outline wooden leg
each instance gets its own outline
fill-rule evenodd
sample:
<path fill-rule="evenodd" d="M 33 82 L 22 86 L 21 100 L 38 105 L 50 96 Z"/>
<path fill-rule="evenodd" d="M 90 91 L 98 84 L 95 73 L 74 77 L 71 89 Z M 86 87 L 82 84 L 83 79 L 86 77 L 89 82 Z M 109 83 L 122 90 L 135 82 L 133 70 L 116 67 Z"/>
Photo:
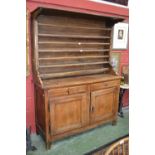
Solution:
<path fill-rule="evenodd" d="M 51 146 L 51 143 L 50 142 L 46 142 L 46 149 L 49 150 Z"/>
<path fill-rule="evenodd" d="M 36 134 L 39 135 L 39 130 L 36 126 Z"/>

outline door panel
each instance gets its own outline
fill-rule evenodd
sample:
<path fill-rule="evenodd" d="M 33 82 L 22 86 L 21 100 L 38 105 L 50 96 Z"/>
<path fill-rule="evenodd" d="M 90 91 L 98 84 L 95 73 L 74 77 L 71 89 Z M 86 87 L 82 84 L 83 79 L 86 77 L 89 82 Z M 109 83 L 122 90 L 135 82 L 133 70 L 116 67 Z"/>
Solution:
<path fill-rule="evenodd" d="M 85 125 L 88 121 L 89 114 L 87 102 L 87 94 L 78 94 L 74 95 L 71 95 L 63 97 L 59 97 L 51 99 L 50 102 L 50 118 L 51 130 L 51 134 L 56 134 L 66 132 L 74 129 L 79 128 Z"/>
<path fill-rule="evenodd" d="M 108 88 L 110 89 L 105 89 L 92 92 L 91 95 L 91 122 L 95 122 L 100 121 L 107 119 L 111 117 L 115 114 L 115 108 L 116 110 L 115 106 L 117 106 L 116 91 L 116 89 L 114 88 Z"/>

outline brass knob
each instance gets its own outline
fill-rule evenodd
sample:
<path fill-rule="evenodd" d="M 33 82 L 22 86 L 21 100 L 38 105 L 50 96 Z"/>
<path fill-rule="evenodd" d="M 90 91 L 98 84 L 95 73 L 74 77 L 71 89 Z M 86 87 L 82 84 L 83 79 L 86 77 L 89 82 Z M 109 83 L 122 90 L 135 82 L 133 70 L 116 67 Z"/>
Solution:
<path fill-rule="evenodd" d="M 95 109 L 93 105 L 91 108 L 91 112 L 94 112 Z"/>
<path fill-rule="evenodd" d="M 68 95 L 69 93 L 69 88 L 67 91 Z"/>

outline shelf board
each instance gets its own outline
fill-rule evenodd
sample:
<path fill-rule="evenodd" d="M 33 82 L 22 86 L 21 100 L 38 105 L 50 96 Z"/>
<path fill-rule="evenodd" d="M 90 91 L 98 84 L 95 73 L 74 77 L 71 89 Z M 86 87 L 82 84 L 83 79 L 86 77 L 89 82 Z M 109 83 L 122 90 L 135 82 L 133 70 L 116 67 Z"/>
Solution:
<path fill-rule="evenodd" d="M 106 43 L 92 42 L 87 43 L 81 42 L 59 42 L 45 41 L 41 41 L 37 43 L 42 44 L 67 44 L 80 45 L 108 45 L 111 43 Z"/>
<path fill-rule="evenodd" d="M 66 59 L 90 59 L 103 58 L 107 58 L 110 56 L 108 55 L 99 55 L 95 56 L 75 56 L 61 57 L 57 57 L 43 58 L 39 58 L 39 60 L 58 60 L 63 59 L 61 60 Z"/>
<path fill-rule="evenodd" d="M 39 51 L 38 49 L 39 53 L 50 52 L 48 53 L 57 52 L 105 52 L 111 50 L 109 49 L 80 49 L 82 50 L 78 49 L 57 49 L 59 50 L 53 49 L 55 50 L 51 49 L 39 49 Z"/>
<path fill-rule="evenodd" d="M 108 71 L 110 69 L 108 68 L 104 68 L 100 69 L 86 70 L 72 71 L 68 72 L 54 73 L 50 74 L 52 73 L 46 74 L 40 74 L 40 76 L 42 79 L 53 78 L 61 77 L 72 76 L 86 75 L 90 74 L 94 74 L 101 73 L 105 71 Z"/>
<path fill-rule="evenodd" d="M 103 64 L 107 64 L 110 62 L 108 61 L 100 61 L 102 62 L 98 62 L 84 63 L 78 63 L 66 64 L 62 64 L 48 65 L 40 65 L 39 68 L 48 68 L 61 67 L 68 67 L 77 66 L 90 65 L 96 65 Z"/>
<path fill-rule="evenodd" d="M 38 36 L 43 37 L 54 37 L 67 38 L 79 38 L 92 39 L 105 39 L 110 38 L 112 37 L 106 36 L 93 36 L 89 35 L 91 36 L 87 35 L 61 35 L 51 34 L 39 33 Z"/>
<path fill-rule="evenodd" d="M 93 27 L 89 27 L 75 26 L 67 26 L 67 28 L 73 28 L 78 29 L 82 29 L 95 30 L 99 30 L 110 31 L 113 29 L 109 28 L 105 28 Z M 51 24 L 45 23 L 38 23 L 39 26 L 46 26 L 53 27 L 62 28 L 66 28 L 66 26 L 60 25 Z"/>

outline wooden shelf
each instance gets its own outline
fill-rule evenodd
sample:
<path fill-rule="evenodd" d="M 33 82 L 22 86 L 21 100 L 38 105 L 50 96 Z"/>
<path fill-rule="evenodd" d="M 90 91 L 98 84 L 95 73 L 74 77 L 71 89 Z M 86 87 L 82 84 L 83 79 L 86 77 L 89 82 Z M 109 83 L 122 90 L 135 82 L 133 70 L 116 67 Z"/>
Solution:
<path fill-rule="evenodd" d="M 80 29 L 84 29 L 95 30 L 99 30 L 110 31 L 113 29 L 109 28 L 105 28 L 93 27 L 89 27 L 75 26 L 67 26 L 67 28 L 71 28 Z M 39 26 L 46 26 L 55 27 L 59 27 L 66 28 L 66 26 L 60 25 L 51 24 L 45 23 L 38 23 Z"/>
<path fill-rule="evenodd" d="M 110 45 L 110 43 L 106 43 L 94 42 L 87 42 L 89 43 L 83 42 L 59 42 L 45 41 L 41 41 L 37 43 L 42 44 L 67 44 L 80 45 Z"/>
<path fill-rule="evenodd" d="M 59 50 L 53 49 L 55 50 L 51 49 L 39 49 L 39 51 L 38 49 L 39 53 L 50 52 L 48 53 L 55 52 L 105 52 L 110 50 L 108 49 L 81 49 L 83 50 L 77 49 L 57 49 Z"/>
<path fill-rule="evenodd" d="M 70 59 L 88 59 L 92 58 L 90 59 L 103 58 L 107 58 L 110 56 L 108 55 L 104 55 L 106 56 L 101 55 L 97 55 L 95 56 L 75 56 L 61 57 L 57 57 L 43 58 L 39 58 L 39 60 L 58 60 L 63 59 L 61 60 Z"/>
<path fill-rule="evenodd" d="M 96 74 L 101 73 L 105 71 L 108 71 L 110 69 L 108 68 L 102 68 L 100 69 L 88 70 L 84 70 L 74 71 L 68 72 L 54 73 L 50 74 L 52 73 L 46 74 L 40 74 L 40 76 L 42 79 L 55 78 L 61 77 L 64 76 L 62 77 L 73 76 L 78 76 L 83 75 Z"/>
<path fill-rule="evenodd" d="M 105 64 L 109 64 L 109 61 L 101 61 L 99 62 L 84 63 L 77 63 L 79 64 L 75 63 L 67 64 L 63 64 L 49 65 L 40 65 L 39 68 L 48 68 L 61 67 L 66 67 L 79 66 L 88 65 L 92 65 Z"/>
<path fill-rule="evenodd" d="M 43 37 L 54 37 L 67 38 L 78 38 L 91 39 L 103 39 L 112 38 L 108 36 L 95 36 L 89 35 L 91 36 L 87 35 L 63 35 L 49 34 L 44 34 L 46 33 L 42 34 L 44 33 L 39 33 L 38 36 Z"/>
<path fill-rule="evenodd" d="M 105 73 L 104 71 L 109 68 L 110 60 L 110 55 L 111 33 L 112 27 L 106 28 L 105 23 L 100 22 L 88 24 L 88 20 L 83 19 L 82 21 L 78 22 L 73 19 L 68 18 L 73 22 L 67 22 L 66 18 L 57 18 L 56 19 L 54 15 L 53 21 L 50 17 L 42 17 L 38 19 L 37 28 L 37 35 L 36 33 L 38 47 L 37 48 L 38 71 L 39 75 L 42 79 L 46 78 L 51 79 L 59 77 L 60 78 L 72 76 L 78 76 L 92 74 Z"/>

